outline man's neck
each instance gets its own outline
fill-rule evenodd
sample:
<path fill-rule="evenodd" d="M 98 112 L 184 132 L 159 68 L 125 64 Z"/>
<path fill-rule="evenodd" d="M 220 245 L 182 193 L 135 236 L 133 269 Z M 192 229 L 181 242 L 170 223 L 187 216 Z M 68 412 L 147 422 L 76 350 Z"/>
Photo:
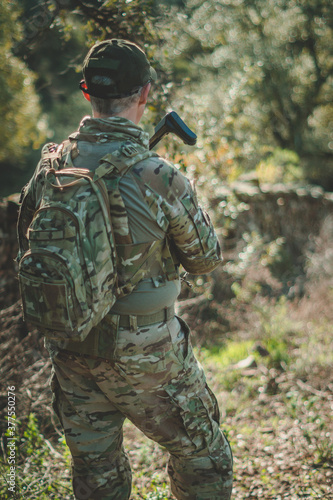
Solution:
<path fill-rule="evenodd" d="M 125 110 L 117 114 L 113 115 L 107 115 L 99 113 L 95 111 L 93 111 L 93 117 L 96 118 L 100 118 L 104 119 L 106 118 L 110 118 L 114 116 L 125 118 L 131 121 L 135 124 L 138 125 L 140 119 L 138 119 L 138 111 L 136 107 L 132 107 Z"/>

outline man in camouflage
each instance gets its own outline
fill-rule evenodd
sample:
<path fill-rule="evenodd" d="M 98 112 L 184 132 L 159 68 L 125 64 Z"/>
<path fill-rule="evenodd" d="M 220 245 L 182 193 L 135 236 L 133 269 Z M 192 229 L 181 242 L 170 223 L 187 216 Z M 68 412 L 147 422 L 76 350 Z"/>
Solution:
<path fill-rule="evenodd" d="M 54 406 L 61 422 L 72 455 L 74 495 L 77 500 L 128 500 L 131 492 L 131 469 L 123 444 L 123 424 L 126 417 L 149 437 L 160 444 L 170 455 L 168 469 L 173 495 L 180 500 L 230 500 L 232 485 L 232 459 L 230 447 L 219 427 L 219 412 L 215 396 L 207 385 L 203 369 L 193 355 L 187 324 L 174 313 L 174 304 L 180 291 L 179 264 L 192 274 L 210 273 L 221 261 L 219 242 L 208 216 L 200 207 L 190 183 L 173 165 L 156 155 L 145 155 L 121 178 L 119 207 L 110 201 L 113 213 L 118 215 L 115 232 L 119 262 L 119 280 L 130 283 L 142 266 L 146 269 L 134 291 L 118 300 L 99 325 L 92 330 L 84 342 L 46 342 L 53 364 L 52 388 L 54 395 Z M 149 147 L 148 135 L 138 125 L 143 114 L 151 84 L 156 75 L 142 50 L 130 42 L 115 39 L 96 44 L 89 52 L 83 66 L 84 79 L 80 85 L 86 98 L 91 101 L 93 117 L 84 118 L 77 133 L 70 137 L 73 143 L 71 155 L 74 166 L 95 170 L 102 157 L 126 143 L 127 151 L 147 151 Z M 22 214 L 23 224 L 38 207 L 41 192 L 40 179 L 41 162 L 25 191 L 28 214 Z M 156 242 L 156 251 L 144 262 L 137 250 L 147 243 Z"/>

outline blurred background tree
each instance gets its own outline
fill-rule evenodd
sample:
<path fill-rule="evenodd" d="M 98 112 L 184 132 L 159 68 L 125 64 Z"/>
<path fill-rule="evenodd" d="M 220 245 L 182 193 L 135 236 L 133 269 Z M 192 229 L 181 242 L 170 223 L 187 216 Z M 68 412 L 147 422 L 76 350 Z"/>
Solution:
<path fill-rule="evenodd" d="M 199 139 L 197 149 L 190 152 L 175 141 L 164 141 L 166 152 L 180 161 L 180 166 L 217 183 L 222 179 L 232 179 L 247 171 L 257 168 L 257 173 L 272 180 L 313 182 L 333 191 L 333 105 L 332 9 L 330 0 L 166 0 L 22 0 L 13 0 L 0 6 L 1 46 L 5 55 L 1 63 L 2 93 L 0 97 L 4 131 L 0 138 L 0 195 L 7 195 L 20 188 L 30 176 L 38 160 L 41 140 L 59 142 L 77 127 L 80 119 L 91 111 L 78 90 L 82 62 L 89 46 L 98 39 L 122 37 L 135 41 L 144 47 L 158 72 L 159 77 L 144 125 L 149 132 L 166 110 L 176 109 L 197 132 Z M 177 153 L 188 153 L 183 161 Z"/>
<path fill-rule="evenodd" d="M 226 158 L 247 170 L 254 168 L 261 159 L 274 153 L 275 147 L 293 151 L 299 156 L 305 179 L 333 190 L 333 137 L 332 133 L 333 115 L 333 50 L 333 11 L 331 0 L 223 0 L 209 1 L 189 0 L 181 12 L 174 9 L 165 32 L 169 49 L 170 63 L 175 80 L 181 83 L 187 78 L 189 82 L 178 95 L 178 102 L 186 103 L 186 97 L 190 94 L 191 100 L 185 108 L 188 114 L 193 109 L 202 134 L 213 149 L 219 149 L 224 142 Z"/>
<path fill-rule="evenodd" d="M 1 189 L 6 189 L 8 194 L 16 187 L 15 180 L 21 176 L 26 154 L 29 148 L 38 145 L 44 134 L 44 123 L 41 113 L 38 96 L 35 89 L 35 76 L 24 61 L 12 53 L 15 43 L 22 38 L 22 26 L 18 21 L 19 11 L 17 2 L 2 2 L 0 6 L 0 46 L 1 50 L 0 67 L 0 79 L 1 83 L 0 104 L 1 123 L 0 146 L 0 155 Z"/>
<path fill-rule="evenodd" d="M 81 76 L 82 63 L 89 47 L 98 39 L 121 37 L 133 40 L 144 46 L 152 59 L 154 46 L 159 41 L 151 21 L 154 4 L 149 0 L 116 1 L 112 0 L 101 2 L 97 0 L 21 0 L 20 4 L 15 0 L 0 7 L 1 11 L 0 25 L 4 28 L 0 39 L 1 47 L 6 50 L 7 56 L 1 64 L 9 66 L 1 68 L 2 86 L 3 90 L 1 105 L 8 107 L 8 96 L 12 96 L 11 112 L 6 114 L 3 123 L 6 133 L 0 137 L 0 195 L 5 196 L 19 190 L 30 177 L 40 156 L 39 152 L 42 141 L 60 142 L 78 127 L 81 118 L 90 113 L 90 105 L 83 99 L 78 87 Z M 20 116 L 14 111 L 20 107 Z"/>

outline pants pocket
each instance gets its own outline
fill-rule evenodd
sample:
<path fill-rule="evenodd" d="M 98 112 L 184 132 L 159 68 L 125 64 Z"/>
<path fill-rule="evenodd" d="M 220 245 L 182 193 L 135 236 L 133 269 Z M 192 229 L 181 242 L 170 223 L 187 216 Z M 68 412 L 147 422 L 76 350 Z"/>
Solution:
<path fill-rule="evenodd" d="M 186 322 L 180 317 L 175 316 L 171 322 L 169 322 L 168 327 L 172 349 L 181 364 L 186 364 L 192 352 L 192 348 L 190 338 L 190 329 Z"/>
<path fill-rule="evenodd" d="M 59 409 L 58 402 L 59 404 L 60 392 L 61 392 L 60 385 L 58 381 L 57 377 L 54 371 L 53 372 L 51 377 L 50 386 L 50 387 L 52 391 L 52 399 L 51 404 L 54 411 L 57 416 L 62 427 L 63 427 L 63 421 L 62 423 L 61 413 Z"/>
<path fill-rule="evenodd" d="M 219 413 L 216 399 L 207 385 L 204 374 L 201 367 L 196 363 L 192 363 L 190 367 L 178 378 L 173 380 L 164 388 L 175 408 L 174 412 L 178 413 L 178 418 L 181 423 L 180 434 L 184 451 L 188 453 L 193 453 L 196 455 L 210 455 L 212 450 L 220 439 L 219 418 Z"/>
<path fill-rule="evenodd" d="M 218 425 L 219 423 L 220 425 L 220 412 L 217 400 L 215 396 L 215 395 L 207 384 L 206 385 L 206 389 L 211 399 L 212 409 L 212 417 Z"/>

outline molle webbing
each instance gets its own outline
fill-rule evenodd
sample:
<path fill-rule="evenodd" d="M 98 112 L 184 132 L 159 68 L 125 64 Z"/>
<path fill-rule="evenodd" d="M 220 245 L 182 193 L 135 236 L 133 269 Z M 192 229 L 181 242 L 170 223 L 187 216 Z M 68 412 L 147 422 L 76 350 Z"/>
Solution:
<path fill-rule="evenodd" d="M 122 295 L 129 293 L 141 280 L 153 277 L 152 273 L 153 265 L 156 269 L 156 264 L 158 264 L 162 275 L 165 275 L 169 282 L 178 278 L 178 273 L 172 259 L 166 240 L 161 240 L 157 240 L 147 243 L 120 245 L 116 246 L 117 259 L 118 281 Z"/>

